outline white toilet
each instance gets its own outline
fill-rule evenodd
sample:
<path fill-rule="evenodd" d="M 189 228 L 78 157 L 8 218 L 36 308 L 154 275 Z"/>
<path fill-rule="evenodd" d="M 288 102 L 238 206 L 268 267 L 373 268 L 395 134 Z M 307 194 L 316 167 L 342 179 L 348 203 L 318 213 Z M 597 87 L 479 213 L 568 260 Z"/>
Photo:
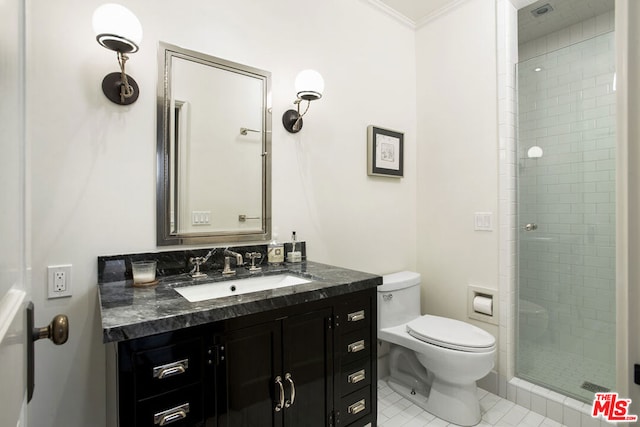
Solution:
<path fill-rule="evenodd" d="M 493 367 L 496 350 L 495 338 L 489 333 L 475 326 L 461 321 L 437 316 L 421 315 L 420 306 L 420 274 L 413 272 L 400 272 L 383 276 L 383 285 L 378 287 L 378 339 L 391 343 L 389 358 L 390 377 L 387 382 L 392 389 L 432 414 L 446 421 L 464 426 L 472 426 L 480 423 L 481 415 L 476 389 L 476 381 L 487 375 Z"/>

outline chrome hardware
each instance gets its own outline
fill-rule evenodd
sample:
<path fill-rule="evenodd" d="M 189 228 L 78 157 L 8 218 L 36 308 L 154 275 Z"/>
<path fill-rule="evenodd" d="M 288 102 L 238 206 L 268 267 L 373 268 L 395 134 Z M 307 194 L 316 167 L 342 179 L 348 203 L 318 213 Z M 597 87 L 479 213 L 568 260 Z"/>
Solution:
<path fill-rule="evenodd" d="M 360 340 L 355 342 L 348 345 L 348 352 L 353 353 L 355 353 L 361 351 L 365 349 L 365 342 L 364 340 Z"/>
<path fill-rule="evenodd" d="M 222 272 L 223 276 L 226 276 L 235 275 L 236 271 L 231 269 L 230 262 L 231 258 L 227 256 L 227 257 L 224 258 L 224 267 Z"/>
<path fill-rule="evenodd" d="M 358 383 L 359 382 L 365 380 L 365 368 L 361 370 L 353 373 L 348 376 L 348 382 L 352 384 Z"/>
<path fill-rule="evenodd" d="M 240 214 L 239 216 L 238 214 L 238 221 L 240 222 L 244 222 L 247 220 L 259 220 L 262 218 L 260 217 L 248 217 L 248 216 L 244 214 Z"/>
<path fill-rule="evenodd" d="M 200 271 L 200 266 L 206 263 L 213 254 L 214 254 L 217 249 L 213 248 L 203 257 L 190 257 L 189 261 L 194 267 L 190 272 L 192 278 L 199 278 L 206 277 L 208 276 Z"/>
<path fill-rule="evenodd" d="M 351 414 L 356 414 L 366 409 L 365 399 L 363 399 L 353 404 L 348 407 L 348 413 Z"/>
<path fill-rule="evenodd" d="M 347 320 L 350 322 L 354 322 L 362 320 L 366 319 L 365 318 L 365 310 L 361 310 L 356 312 L 350 313 L 347 316 Z"/>
<path fill-rule="evenodd" d="M 246 128 L 242 127 L 244 128 L 240 128 L 240 134 L 243 135 L 247 135 L 248 131 L 249 132 L 261 133 L 261 130 L 257 130 Z"/>
<path fill-rule="evenodd" d="M 387 294 L 383 294 L 382 297 L 384 301 L 391 301 L 393 298 L 393 294 L 391 293 Z"/>
<path fill-rule="evenodd" d="M 178 421 L 185 419 L 189 413 L 190 407 L 189 402 L 179 406 L 159 413 L 154 414 L 154 425 L 164 426 L 172 423 Z"/>
<path fill-rule="evenodd" d="M 538 225 L 534 223 L 530 223 L 528 224 L 527 224 L 523 227 L 524 231 L 533 231 L 537 230 L 538 226 Z"/>
<path fill-rule="evenodd" d="M 255 265 L 255 260 L 261 258 L 262 258 L 262 254 L 259 252 L 247 252 L 244 257 L 251 260 L 251 266 L 249 267 L 249 271 L 253 272 L 257 271 L 261 271 L 261 267 Z"/>
<path fill-rule="evenodd" d="M 184 374 L 188 368 L 189 362 L 188 358 L 182 360 L 159 366 L 153 368 L 153 378 L 162 379 L 181 374 Z"/>
<path fill-rule="evenodd" d="M 226 249 L 224 251 L 224 255 L 227 256 L 235 257 L 236 261 L 236 267 L 240 267 L 244 265 L 244 263 L 242 255 L 236 252 Z"/>
<path fill-rule="evenodd" d="M 290 373 L 286 373 L 285 378 L 290 384 L 291 389 L 290 400 L 285 401 L 285 408 L 287 408 L 293 405 L 295 401 L 295 385 L 293 381 L 292 377 Z"/>
<path fill-rule="evenodd" d="M 276 386 L 277 384 L 279 388 L 279 401 L 276 405 L 275 407 L 275 411 L 278 412 L 282 410 L 284 408 L 285 404 L 285 400 L 284 387 L 282 383 L 282 379 L 279 375 L 275 379 Z"/>

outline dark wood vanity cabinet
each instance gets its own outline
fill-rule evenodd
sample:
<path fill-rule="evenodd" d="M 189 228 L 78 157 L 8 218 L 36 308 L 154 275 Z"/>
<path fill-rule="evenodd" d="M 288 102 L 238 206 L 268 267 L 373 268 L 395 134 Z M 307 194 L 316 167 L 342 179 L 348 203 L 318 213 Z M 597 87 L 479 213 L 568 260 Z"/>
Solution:
<path fill-rule="evenodd" d="M 218 427 L 248 426 L 297 426 L 320 427 L 329 425 L 331 415 L 332 377 L 333 370 L 332 343 L 333 339 L 331 306 L 301 314 L 297 314 L 275 321 L 230 331 L 224 337 L 225 360 L 220 365 L 218 387 Z"/>
<path fill-rule="evenodd" d="M 375 289 L 292 306 L 215 323 L 118 343 L 118 398 L 119 426 L 152 427 L 158 426 L 255 427 L 314 427 L 333 426 L 338 427 L 375 426 L 376 404 L 376 320 Z"/>

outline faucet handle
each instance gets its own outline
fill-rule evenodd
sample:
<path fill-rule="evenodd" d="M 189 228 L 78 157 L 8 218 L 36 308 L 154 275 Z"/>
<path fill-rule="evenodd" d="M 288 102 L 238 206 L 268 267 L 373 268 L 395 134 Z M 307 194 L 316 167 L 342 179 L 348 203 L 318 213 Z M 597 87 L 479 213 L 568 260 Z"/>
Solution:
<path fill-rule="evenodd" d="M 245 258 L 251 259 L 251 267 L 249 267 L 249 271 L 252 272 L 261 271 L 261 267 L 255 265 L 255 260 L 261 258 L 262 254 L 259 252 L 248 252 L 245 254 Z"/>

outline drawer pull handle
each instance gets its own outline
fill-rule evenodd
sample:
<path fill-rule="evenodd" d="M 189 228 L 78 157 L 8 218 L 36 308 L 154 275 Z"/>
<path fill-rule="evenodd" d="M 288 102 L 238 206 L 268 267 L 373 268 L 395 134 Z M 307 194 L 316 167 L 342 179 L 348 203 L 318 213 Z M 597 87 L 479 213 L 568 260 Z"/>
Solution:
<path fill-rule="evenodd" d="M 363 399 L 353 404 L 348 407 L 348 413 L 351 414 L 356 414 L 366 409 L 365 399 Z"/>
<path fill-rule="evenodd" d="M 365 380 L 365 368 L 361 370 L 353 373 L 348 376 L 348 382 L 352 384 L 358 383 L 359 382 Z"/>
<path fill-rule="evenodd" d="M 153 368 L 153 377 L 161 380 L 169 377 L 177 375 L 184 374 L 188 368 L 189 362 L 188 358 L 182 360 L 159 366 Z"/>
<path fill-rule="evenodd" d="M 172 423 L 186 418 L 189 411 L 190 410 L 189 403 L 184 404 L 179 406 L 159 413 L 154 414 L 154 425 L 164 426 Z"/>
<path fill-rule="evenodd" d="M 290 373 L 286 373 L 285 378 L 290 384 L 291 391 L 290 396 L 290 400 L 285 401 L 285 408 L 288 408 L 294 404 L 295 400 L 295 386 L 294 382 Z"/>
<path fill-rule="evenodd" d="M 365 310 L 361 310 L 351 313 L 350 312 L 347 316 L 348 321 L 351 322 L 355 322 L 360 321 L 365 319 Z"/>
<path fill-rule="evenodd" d="M 285 405 L 285 398 L 284 387 L 282 382 L 282 378 L 278 375 L 275 379 L 275 382 L 278 387 L 279 391 L 279 401 L 274 408 L 276 412 L 278 412 L 282 410 Z"/>
<path fill-rule="evenodd" d="M 365 342 L 364 340 L 360 340 L 355 342 L 348 345 L 348 352 L 351 353 L 355 353 L 361 351 L 365 349 Z"/>

